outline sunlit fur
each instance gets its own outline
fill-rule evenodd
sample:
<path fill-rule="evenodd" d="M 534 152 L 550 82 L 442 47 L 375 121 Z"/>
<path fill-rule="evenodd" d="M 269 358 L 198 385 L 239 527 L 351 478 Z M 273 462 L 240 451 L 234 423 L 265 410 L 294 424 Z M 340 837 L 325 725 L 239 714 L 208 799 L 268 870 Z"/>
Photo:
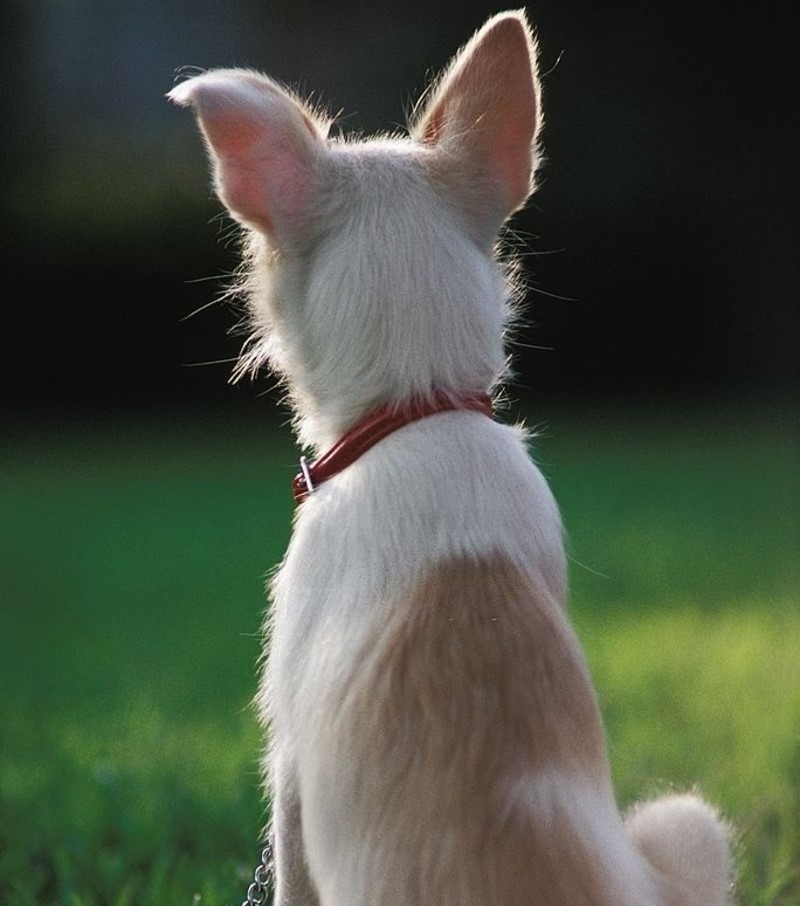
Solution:
<path fill-rule="evenodd" d="M 640 805 L 625 824 L 614 801 L 600 717 L 584 657 L 566 617 L 566 567 L 559 513 L 545 480 L 529 457 L 524 433 L 474 412 L 456 411 L 425 418 L 391 435 L 299 505 L 289 550 L 273 582 L 268 656 L 257 704 L 271 737 L 267 763 L 277 855 L 276 906 L 722 906 L 729 901 L 730 865 L 725 827 L 710 807 L 691 794 Z M 377 405 L 440 393 L 495 391 L 507 372 L 504 334 L 516 294 L 508 267 L 498 262 L 495 239 L 503 223 L 530 195 L 537 164 L 541 103 L 533 39 L 523 13 L 504 13 L 490 20 L 459 54 L 419 107 L 408 137 L 332 142 L 326 119 L 266 77 L 234 69 L 208 73 L 177 86 L 172 100 L 194 107 L 209 148 L 217 193 L 248 232 L 246 266 L 253 335 L 239 370 L 269 365 L 286 384 L 301 443 L 319 452 Z"/>

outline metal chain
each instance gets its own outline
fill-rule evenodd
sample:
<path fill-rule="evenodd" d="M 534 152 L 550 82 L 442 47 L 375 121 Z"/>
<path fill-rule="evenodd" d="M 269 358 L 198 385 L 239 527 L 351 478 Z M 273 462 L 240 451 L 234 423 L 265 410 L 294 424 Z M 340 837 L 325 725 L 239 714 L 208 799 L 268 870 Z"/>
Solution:
<path fill-rule="evenodd" d="M 274 870 L 274 855 L 271 835 L 266 841 L 261 854 L 261 861 L 254 874 L 254 879 L 247 891 L 246 897 L 241 906 L 264 906 L 267 902 L 270 890 L 273 886 Z"/>

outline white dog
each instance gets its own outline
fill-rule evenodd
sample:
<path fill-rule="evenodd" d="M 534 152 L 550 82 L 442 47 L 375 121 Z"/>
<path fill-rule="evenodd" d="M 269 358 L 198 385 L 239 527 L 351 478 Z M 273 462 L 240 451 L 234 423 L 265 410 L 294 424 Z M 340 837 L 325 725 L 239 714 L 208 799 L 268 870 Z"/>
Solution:
<path fill-rule="evenodd" d="M 669 797 L 641 806 L 624 822 L 615 803 L 597 704 L 582 652 L 565 615 L 566 574 L 560 515 L 543 477 L 528 457 L 524 434 L 491 418 L 489 397 L 506 371 L 503 337 L 515 294 L 509 269 L 497 260 L 496 239 L 503 222 L 529 198 L 537 163 L 541 104 L 535 44 L 523 13 L 511 11 L 492 18 L 461 51 L 419 107 L 408 136 L 358 141 L 330 140 L 327 119 L 270 79 L 246 70 L 212 70 L 173 89 L 171 99 L 194 108 L 207 141 L 219 197 L 247 232 L 247 282 L 255 334 L 239 368 L 247 370 L 267 363 L 285 378 L 301 444 L 325 455 L 304 467 L 295 484 L 299 503 L 292 542 L 273 584 L 269 654 L 258 705 L 271 734 L 268 772 L 273 800 L 278 906 L 720 906 L 728 902 L 731 870 L 726 828 L 709 806 L 693 795 Z"/>

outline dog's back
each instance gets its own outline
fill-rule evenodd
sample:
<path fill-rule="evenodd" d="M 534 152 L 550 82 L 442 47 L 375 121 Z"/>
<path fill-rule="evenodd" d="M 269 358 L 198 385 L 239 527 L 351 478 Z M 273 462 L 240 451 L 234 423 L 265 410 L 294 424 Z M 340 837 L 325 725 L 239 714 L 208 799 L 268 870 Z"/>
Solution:
<path fill-rule="evenodd" d="M 562 607 L 563 563 L 560 522 L 548 489 L 526 455 L 519 433 L 472 412 L 436 416 L 387 439 L 343 474 L 335 493 L 314 495 L 301 507 L 292 544 L 276 582 L 275 597 L 281 608 L 273 631 L 271 696 L 279 739 L 290 722 L 295 769 L 302 792 L 304 850 L 324 904 L 454 904 L 518 903 L 633 906 L 660 903 L 657 879 L 626 837 L 611 792 L 600 719 L 585 663 Z M 330 562 L 348 564 L 331 581 Z"/>
<path fill-rule="evenodd" d="M 309 495 L 299 507 L 289 551 L 274 581 L 270 652 L 259 704 L 272 733 L 270 761 L 278 867 L 277 906 L 512 906 L 721 906 L 726 902 L 729 868 L 724 830 L 711 810 L 695 797 L 675 797 L 640 808 L 627 830 L 614 803 L 598 709 L 582 653 L 565 616 L 566 570 L 559 513 L 544 480 L 526 453 L 524 435 L 457 402 L 492 389 L 505 374 L 504 333 L 515 295 L 510 269 L 495 259 L 495 237 L 503 221 L 528 198 L 536 166 L 540 102 L 533 41 L 522 13 L 495 16 L 460 54 L 417 115 L 410 138 L 351 143 L 326 140 L 327 122 L 267 78 L 233 70 L 207 74 L 176 88 L 174 99 L 195 106 L 212 153 L 218 191 L 230 211 L 251 229 L 249 285 L 255 333 L 243 367 L 269 362 L 286 380 L 303 444 L 327 448 L 378 407 L 448 397 L 455 406 L 397 429 Z"/>

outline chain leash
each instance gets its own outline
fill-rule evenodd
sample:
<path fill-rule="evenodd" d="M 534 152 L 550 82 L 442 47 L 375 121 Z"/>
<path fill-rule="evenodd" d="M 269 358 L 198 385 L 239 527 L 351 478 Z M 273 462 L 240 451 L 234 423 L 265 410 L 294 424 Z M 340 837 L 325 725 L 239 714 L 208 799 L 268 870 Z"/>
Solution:
<path fill-rule="evenodd" d="M 246 897 L 241 906 L 266 906 L 270 891 L 273 886 L 274 872 L 274 855 L 272 839 L 269 835 L 261 854 L 261 861 L 254 873 L 254 878 L 247 891 Z"/>

